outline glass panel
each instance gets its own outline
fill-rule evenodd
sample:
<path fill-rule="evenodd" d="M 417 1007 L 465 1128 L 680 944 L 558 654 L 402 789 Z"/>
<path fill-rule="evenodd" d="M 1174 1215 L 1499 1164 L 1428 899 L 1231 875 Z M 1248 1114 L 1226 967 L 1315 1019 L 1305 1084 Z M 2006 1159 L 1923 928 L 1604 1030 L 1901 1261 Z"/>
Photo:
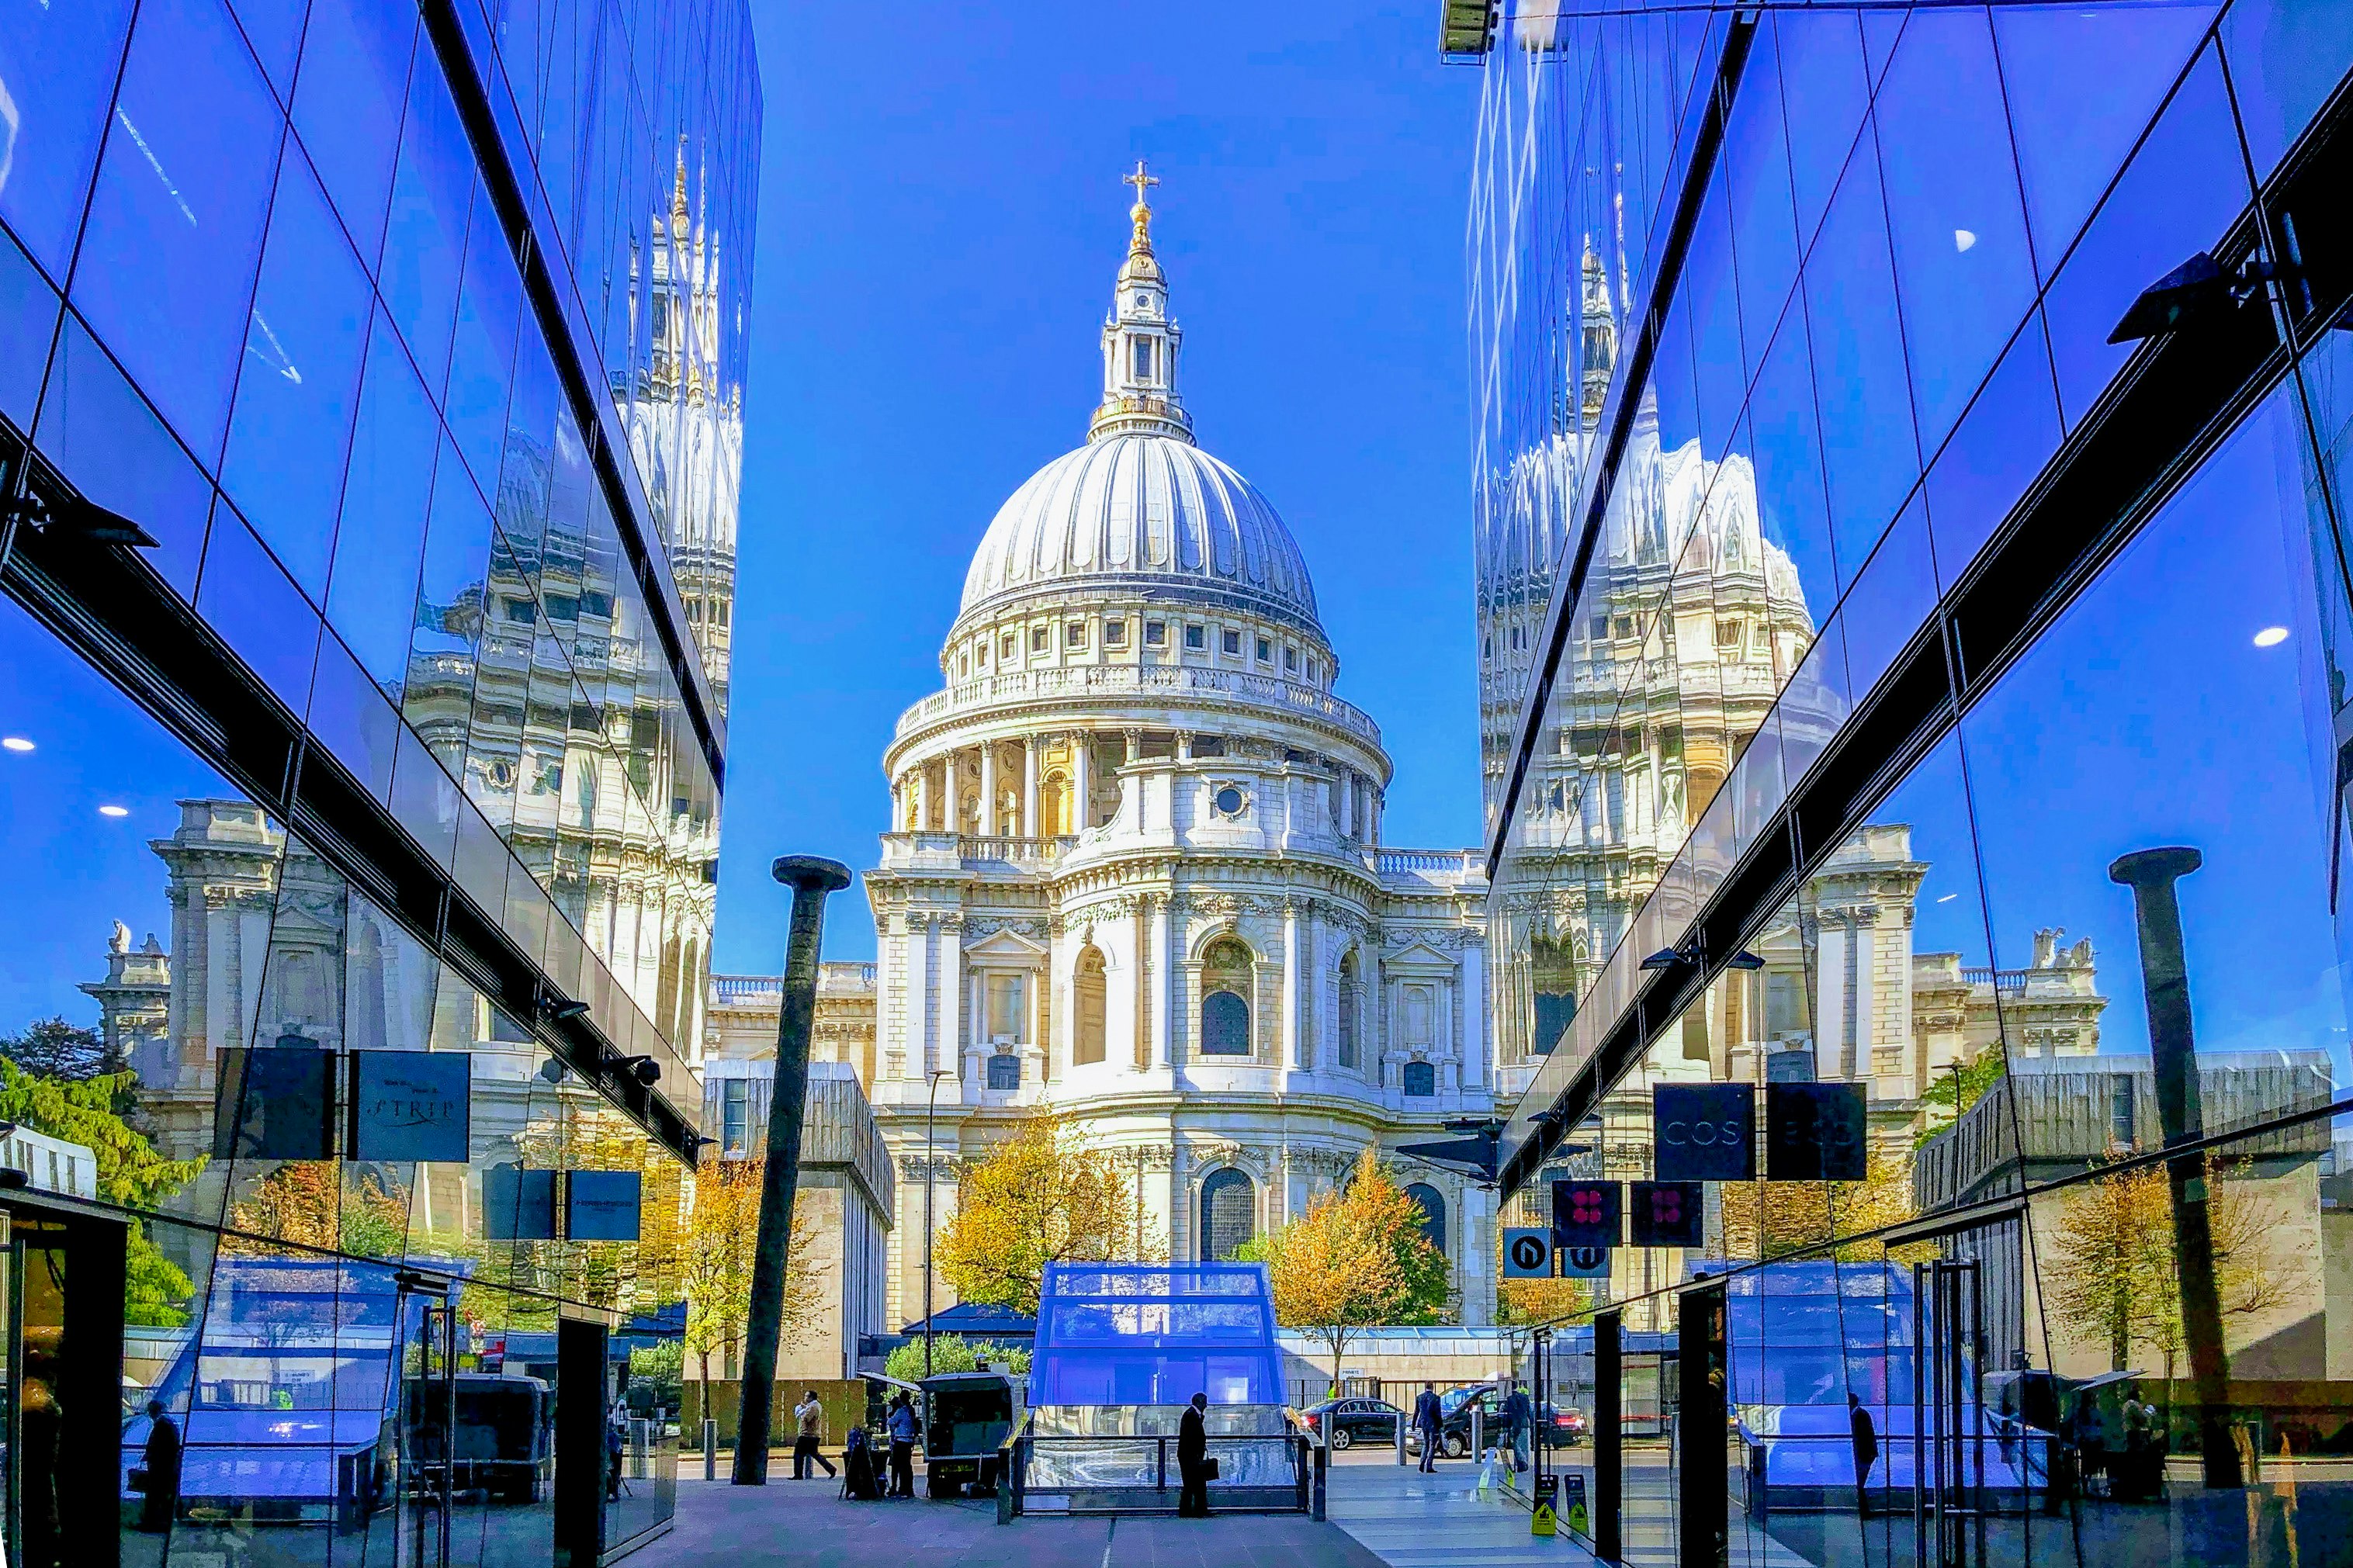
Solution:
<path fill-rule="evenodd" d="M 439 429 L 438 420 L 397 338 L 380 311 L 370 342 L 343 491 L 334 570 L 326 599 L 327 616 L 373 680 L 397 701 L 406 672 Z"/>
<path fill-rule="evenodd" d="M 158 541 L 158 548 L 142 552 L 142 557 L 184 596 L 194 596 L 214 494 L 206 476 L 79 321 L 69 313 L 36 437 L 40 450 L 89 498 L 135 521 Z"/>
<path fill-rule="evenodd" d="M 2200 3 L 2134 8 L 2130 13 L 2090 7 L 1998 6 L 1992 13 L 2008 110 L 2033 240 L 2042 276 L 2053 272 L 2091 210 L 2198 47 L 2216 7 Z M 2085 70 L 2085 61 L 2097 58 L 2100 69 Z"/>
<path fill-rule="evenodd" d="M 459 448 L 485 489 L 496 487 L 504 441 L 509 391 L 521 301 L 521 283 L 503 234 L 487 211 L 480 213 L 470 234 L 451 349 L 450 378 L 444 402 L 445 417 Z"/>
<path fill-rule="evenodd" d="M 2339 82 L 2353 59 L 2353 16 L 2329 0 L 2240 0 L 2224 17 L 2221 31 L 2254 168 L 2264 178 Z"/>
<path fill-rule="evenodd" d="M 1849 171 L 1808 263 L 1805 284 L 1828 495 L 1840 560 L 1858 563 L 1868 554 L 1919 471 L 1877 160 L 1867 139 Z"/>
<path fill-rule="evenodd" d="M 2045 309 L 2063 409 L 2069 423 L 2079 422 L 2135 346 L 2105 342 L 2138 294 L 2198 251 L 2211 249 L 2250 198 L 2220 66 L 2211 48 L 2202 54 L 2099 209 L 2046 296 Z"/>
<path fill-rule="evenodd" d="M 318 614 L 234 510 L 224 502 L 216 507 L 197 597 L 197 608 L 259 678 L 299 717 L 307 708 L 321 628 Z"/>
<path fill-rule="evenodd" d="M 381 239 L 393 162 L 400 143 L 399 132 L 417 22 L 408 8 L 356 0 L 313 0 L 305 36 L 301 77 L 294 100 L 293 117 L 297 132 L 362 257 L 374 258 Z"/>
<path fill-rule="evenodd" d="M 124 36 L 133 8 L 130 0 L 98 0 L 98 4 L 58 6 L 37 0 L 10 0 L 0 23 L 0 97 L 12 106 L 0 192 L 0 216 L 54 279 L 62 279 L 68 270 L 90 175 L 107 124 Z"/>
<path fill-rule="evenodd" d="M 367 281 L 303 161 L 296 155 L 284 161 L 258 290 L 252 302 L 222 483 L 309 595 L 323 600 L 370 308 Z"/>
<path fill-rule="evenodd" d="M 1942 584 L 1954 584 L 2057 447 L 2061 435 L 2056 389 L 2052 380 L 2048 344 L 2038 311 L 2030 318 L 1927 475 L 1926 486 L 1931 528 Z"/>
<path fill-rule="evenodd" d="M 475 176 L 464 130 L 438 68 L 414 71 L 392 192 L 379 279 L 384 300 L 415 356 L 428 387 L 438 393 L 446 379 L 452 323 Z"/>
<path fill-rule="evenodd" d="M 146 9 L 132 40 L 115 116 L 120 134 L 111 137 L 96 186 L 72 297 L 99 333 L 123 359 L 136 381 L 207 461 L 217 452 L 250 300 L 257 256 L 283 122 L 219 0 L 181 0 Z"/>
<path fill-rule="evenodd" d="M 1904 347 L 1908 359 L 1923 449 L 1938 445 L 2014 331 L 2037 288 L 1990 33 L 1984 11 L 1932 8 L 1914 14 L 1875 100 L 1889 225 L 1904 309 Z"/>
<path fill-rule="evenodd" d="M 461 773 L 471 709 L 475 653 L 482 624 L 491 524 L 466 472 L 446 440 L 436 470 L 433 515 L 427 536 L 403 705 L 404 715 L 450 770 Z"/>
<path fill-rule="evenodd" d="M 58 296 L 28 258 L 4 233 L 0 233 L 0 414 L 20 430 L 29 427 L 48 362 L 58 318 Z"/>

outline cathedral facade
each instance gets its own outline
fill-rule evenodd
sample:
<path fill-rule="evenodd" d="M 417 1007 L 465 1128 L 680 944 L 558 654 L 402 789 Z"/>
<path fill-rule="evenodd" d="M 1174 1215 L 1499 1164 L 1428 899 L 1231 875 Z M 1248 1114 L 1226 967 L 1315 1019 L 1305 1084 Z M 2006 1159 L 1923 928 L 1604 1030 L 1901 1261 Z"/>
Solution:
<path fill-rule="evenodd" d="M 1482 862 L 1475 851 L 1391 849 L 1381 841 L 1383 801 L 1393 770 L 1374 721 L 1334 692 L 1341 659 L 1322 628 L 1306 560 L 1270 502 L 1198 444 L 1177 388 L 1182 350 L 1140 184 L 1128 251 L 1101 340 L 1103 394 L 1084 445 L 1041 468 L 1000 510 L 978 546 L 940 658 L 944 688 L 905 710 L 885 756 L 890 826 L 866 879 L 879 954 L 867 986 L 840 965 L 819 1008 L 819 1057 L 858 1064 L 897 1169 L 889 1293 L 892 1326 L 922 1318 L 927 1184 L 935 1230 L 953 1216 L 962 1171 L 1029 1118 L 1051 1114 L 1133 1171 L 1145 1200 L 1145 1252 L 1180 1259 L 1225 1256 L 1345 1179 L 1364 1150 L 1444 1136 L 1444 1120 L 1487 1114 L 1493 1102 Z M 1398 1167 L 1451 1260 L 1462 1320 L 1486 1321 L 1493 1307 L 1492 1201 L 1457 1178 L 1407 1160 Z M 708 1071 L 721 1079 L 773 1052 L 774 1020 L 734 1007 L 715 1014 Z"/>

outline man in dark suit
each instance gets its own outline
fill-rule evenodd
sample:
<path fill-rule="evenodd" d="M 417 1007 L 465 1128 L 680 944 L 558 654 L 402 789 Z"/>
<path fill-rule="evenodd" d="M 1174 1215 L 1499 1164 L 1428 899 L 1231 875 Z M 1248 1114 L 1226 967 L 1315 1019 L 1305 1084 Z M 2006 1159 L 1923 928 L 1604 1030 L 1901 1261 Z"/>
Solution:
<path fill-rule="evenodd" d="M 1851 1434 L 1859 1515 L 1868 1517 L 1870 1512 L 1868 1489 L 1869 1476 L 1879 1457 L 1879 1447 L 1875 1426 L 1867 1410 L 1854 1394 L 1849 1394 Z"/>
<path fill-rule="evenodd" d="M 1417 1397 L 1411 1419 L 1411 1426 L 1420 1435 L 1421 1447 L 1419 1468 L 1422 1473 L 1432 1473 L 1440 1441 L 1443 1418 L 1440 1401 L 1431 1384 L 1426 1383 L 1424 1388 Z"/>
<path fill-rule="evenodd" d="M 1207 1518 L 1209 1512 L 1207 1498 L 1208 1470 L 1204 1415 L 1207 1404 L 1206 1394 L 1196 1393 L 1181 1417 L 1177 1454 L 1181 1485 L 1178 1515 L 1182 1517 Z"/>

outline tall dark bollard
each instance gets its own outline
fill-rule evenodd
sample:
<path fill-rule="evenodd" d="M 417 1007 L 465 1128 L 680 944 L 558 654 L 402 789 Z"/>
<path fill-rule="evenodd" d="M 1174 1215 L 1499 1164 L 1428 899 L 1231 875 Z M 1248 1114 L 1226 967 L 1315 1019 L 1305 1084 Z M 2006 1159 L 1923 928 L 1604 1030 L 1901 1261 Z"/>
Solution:
<path fill-rule="evenodd" d="M 2136 852 L 2116 859 L 2108 869 L 2112 881 L 2129 887 L 2134 895 L 2156 1094 L 2163 1139 L 2168 1147 L 2198 1140 L 2204 1134 L 2183 934 L 2175 883 L 2203 864 L 2196 848 L 2171 846 Z M 2197 1399 L 2203 1478 L 2208 1488 L 2234 1489 L 2242 1485 L 2242 1471 L 2230 1426 L 2228 1369 L 2210 1220 L 2205 1155 L 2192 1152 L 2168 1163 L 2170 1205 L 2175 1231 L 2184 1339 Z"/>
<path fill-rule="evenodd" d="M 839 862 L 817 857 L 783 857 L 772 868 L 775 879 L 794 890 L 779 1020 L 776 1071 L 767 1125 L 767 1148 L 760 1205 L 740 1394 L 738 1436 L 731 1479 L 734 1485 L 765 1485 L 770 1444 L 773 1389 L 797 1189 L 824 904 L 828 894 L 849 885 L 850 872 Z"/>

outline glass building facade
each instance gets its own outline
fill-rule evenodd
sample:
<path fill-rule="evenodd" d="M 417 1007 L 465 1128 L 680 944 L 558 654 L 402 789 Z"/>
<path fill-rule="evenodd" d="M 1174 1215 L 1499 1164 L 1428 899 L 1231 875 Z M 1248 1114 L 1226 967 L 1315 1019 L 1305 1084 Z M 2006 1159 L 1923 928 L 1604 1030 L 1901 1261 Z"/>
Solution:
<path fill-rule="evenodd" d="M 699 1067 L 724 752 L 724 696 L 761 98 L 747 10 L 736 0 L 0 0 L 0 815 L 9 838 L 0 937 L 0 1117 L 22 1130 L 0 1182 L 7 1248 L 0 1519 L 12 1563 L 156 1563 L 183 1551 L 246 1562 L 584 1565 L 651 1540 L 671 1514 L 683 1244 L 702 1120 Z"/>
<path fill-rule="evenodd" d="M 1552 1290 L 1555 1397 L 1592 1409 L 1606 1441 L 1567 1456 L 1606 1557 L 1671 1546 L 1682 1562 L 2290 1563 L 2341 1555 L 2353 1533 L 2353 1059 L 2348 1057 L 2348 515 L 2353 303 L 2353 10 L 2313 0 L 2189 4 L 1717 7 L 1505 3 L 1447 8 L 1447 48 L 1483 74 L 1468 246 L 1481 695 L 1507 1225 L 1550 1225 L 1556 1182 L 1627 1183 L 1620 1242 Z"/>

